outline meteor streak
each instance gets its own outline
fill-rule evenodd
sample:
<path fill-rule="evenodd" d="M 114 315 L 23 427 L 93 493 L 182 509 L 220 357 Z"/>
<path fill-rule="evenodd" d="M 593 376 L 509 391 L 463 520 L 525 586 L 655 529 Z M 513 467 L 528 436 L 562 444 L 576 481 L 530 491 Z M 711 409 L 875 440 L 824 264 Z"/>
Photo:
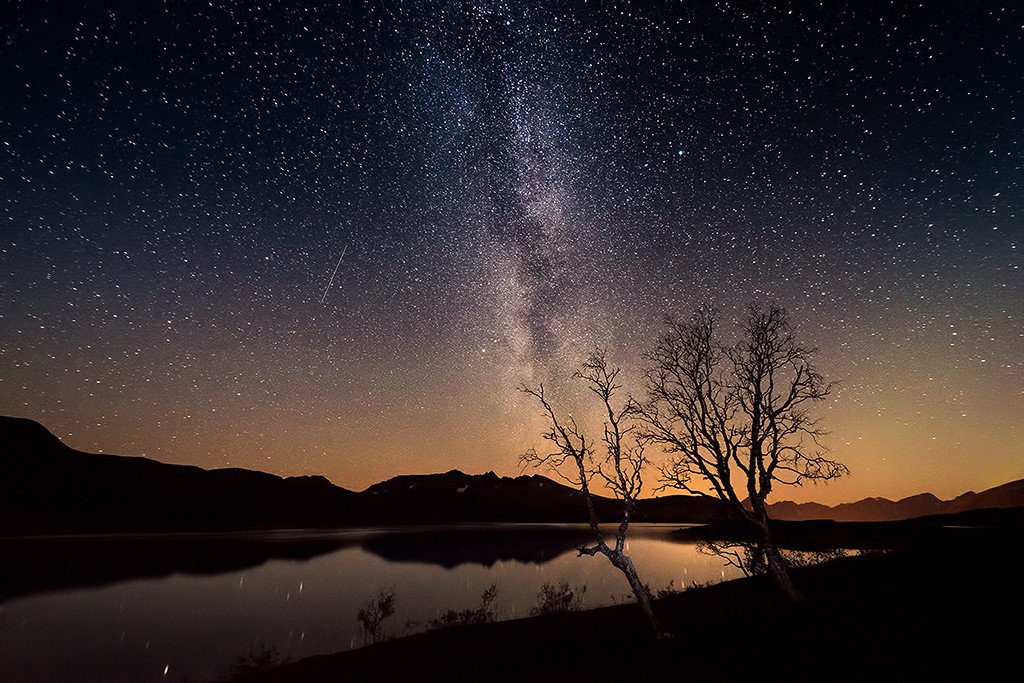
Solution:
<path fill-rule="evenodd" d="M 347 243 L 344 247 L 329 281 L 326 287 L 320 303 L 323 304 L 325 301 L 331 285 L 337 273 L 343 258 L 347 250 Z"/>

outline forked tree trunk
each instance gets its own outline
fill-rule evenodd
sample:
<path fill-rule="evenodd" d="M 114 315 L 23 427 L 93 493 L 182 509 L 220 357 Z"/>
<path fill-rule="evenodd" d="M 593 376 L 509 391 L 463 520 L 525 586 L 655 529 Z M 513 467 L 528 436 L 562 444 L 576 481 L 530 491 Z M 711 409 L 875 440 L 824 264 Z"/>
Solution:
<path fill-rule="evenodd" d="M 671 637 L 670 633 L 663 628 L 653 610 L 651 602 L 651 597 L 646 585 L 641 582 L 631 558 L 624 555 L 612 558 L 612 562 L 625 576 L 639 605 L 643 612 L 657 640 L 663 640 Z"/>
<path fill-rule="evenodd" d="M 761 543 L 764 551 L 769 573 L 777 586 L 789 600 L 796 602 L 803 601 L 803 595 L 797 590 L 790 577 L 787 564 L 775 542 L 773 534 L 766 523 L 758 523 L 761 539 Z"/>

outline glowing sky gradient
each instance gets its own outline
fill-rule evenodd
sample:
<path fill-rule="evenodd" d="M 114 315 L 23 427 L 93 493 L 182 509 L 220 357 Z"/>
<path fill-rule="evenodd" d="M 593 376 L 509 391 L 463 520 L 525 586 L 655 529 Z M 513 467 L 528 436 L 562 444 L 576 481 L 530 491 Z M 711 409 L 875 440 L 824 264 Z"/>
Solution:
<path fill-rule="evenodd" d="M 830 502 L 931 491 L 945 498 L 1024 477 L 1024 185 L 1024 14 L 1019 3 L 844 3 L 758 2 L 637 3 L 479 2 L 344 3 L 345 9 L 304 7 L 311 3 L 139 3 L 152 8 L 26 2 L 0 10 L 0 411 L 38 419 L 76 448 L 136 454 L 207 467 L 242 466 L 283 474 L 320 473 L 352 489 L 401 473 L 448 470 L 519 472 L 516 455 L 539 442 L 540 416 L 516 385 L 544 380 L 571 407 L 565 376 L 595 343 L 605 344 L 633 379 L 666 314 L 685 314 L 706 300 L 734 316 L 752 299 L 786 305 L 826 375 L 843 384 L 822 411 L 835 455 L 852 468 L 848 480 L 778 497 Z"/>

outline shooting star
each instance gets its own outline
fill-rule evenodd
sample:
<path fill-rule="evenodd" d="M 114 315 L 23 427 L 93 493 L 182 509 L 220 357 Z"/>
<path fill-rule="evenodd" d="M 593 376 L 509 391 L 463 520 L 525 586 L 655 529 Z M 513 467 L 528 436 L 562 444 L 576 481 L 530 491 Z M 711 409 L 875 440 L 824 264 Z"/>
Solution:
<path fill-rule="evenodd" d="M 337 273 L 343 258 L 347 250 L 347 245 L 346 243 L 341 254 L 323 295 L 320 303 L 323 304 L 325 301 L 330 288 Z"/>

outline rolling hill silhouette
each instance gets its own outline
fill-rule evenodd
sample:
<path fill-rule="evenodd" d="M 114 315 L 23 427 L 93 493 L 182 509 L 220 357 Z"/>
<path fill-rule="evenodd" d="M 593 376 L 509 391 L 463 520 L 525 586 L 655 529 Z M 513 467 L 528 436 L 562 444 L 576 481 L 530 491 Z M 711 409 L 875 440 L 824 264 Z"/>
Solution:
<path fill-rule="evenodd" d="M 267 473 L 235 468 L 207 470 L 194 466 L 165 464 L 148 458 L 86 453 L 70 448 L 39 423 L 24 418 L 0 417 L 0 448 L 4 475 L 0 480 L 0 534 L 33 534 L 168 531 L 207 531 L 309 527 L 317 528 L 391 524 L 424 524 L 458 522 L 584 522 L 586 513 L 578 492 L 543 476 L 500 477 L 492 472 L 471 476 L 456 470 L 441 474 L 398 476 L 357 493 L 337 486 L 322 476 L 280 477 Z M 638 521 L 692 522 L 711 521 L 726 517 L 719 502 L 686 496 L 674 496 L 644 501 L 637 517 Z M 600 513 L 614 520 L 618 503 L 603 497 L 596 502 Z"/>
<path fill-rule="evenodd" d="M 289 528 L 315 528 L 465 522 L 585 522 L 587 516 L 578 491 L 538 474 L 504 478 L 492 472 L 472 476 L 456 470 L 438 474 L 396 476 L 358 493 L 335 485 L 322 476 L 281 477 L 263 472 L 235 468 L 206 470 L 193 466 L 168 464 L 142 457 L 86 453 L 70 448 L 37 421 L 0 416 L 0 462 L 4 476 L 0 480 L 0 535 L 115 532 L 200 531 Z M 980 509 L 1024 506 L 1023 480 L 977 493 L 969 492 L 947 502 L 927 493 L 896 501 L 874 498 L 833 507 L 816 504 L 777 503 L 770 507 L 775 518 L 783 520 L 832 519 L 840 521 L 886 521 Z M 641 500 L 634 520 L 641 522 L 701 523 L 730 519 L 724 504 L 705 498 L 678 495 Z M 618 513 L 618 501 L 599 497 L 595 504 L 602 518 L 614 522 Z"/>
<path fill-rule="evenodd" d="M 309 525 L 312 520 L 319 520 L 318 526 L 343 524 L 351 519 L 357 493 L 335 486 L 323 477 L 282 478 L 266 473 L 241 469 L 206 470 L 193 466 L 166 464 L 146 458 L 84 453 L 70 448 L 36 421 L 0 416 L 0 450 L 7 454 L 2 459 L 3 476 L 0 480 L 0 532 L 14 533 L 172 531 L 267 528 Z"/>
<path fill-rule="evenodd" d="M 775 520 L 801 520 L 824 519 L 849 522 L 895 521 L 935 515 L 950 515 L 979 509 L 998 508 L 1011 508 L 1024 506 L 1024 480 L 1018 480 L 976 493 L 967 492 L 951 500 L 944 501 L 930 493 L 924 493 L 894 501 L 883 498 L 874 497 L 832 507 L 815 503 L 800 504 L 789 501 L 782 501 L 769 506 L 770 513 Z"/>

